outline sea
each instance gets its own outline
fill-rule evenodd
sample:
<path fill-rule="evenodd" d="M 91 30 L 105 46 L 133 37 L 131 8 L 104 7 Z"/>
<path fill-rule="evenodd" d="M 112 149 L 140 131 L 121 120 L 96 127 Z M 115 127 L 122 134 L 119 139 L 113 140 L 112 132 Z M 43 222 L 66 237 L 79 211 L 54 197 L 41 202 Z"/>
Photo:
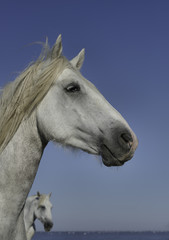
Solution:
<path fill-rule="evenodd" d="M 33 240 L 169 240 L 169 232 L 36 232 L 32 239 Z"/>

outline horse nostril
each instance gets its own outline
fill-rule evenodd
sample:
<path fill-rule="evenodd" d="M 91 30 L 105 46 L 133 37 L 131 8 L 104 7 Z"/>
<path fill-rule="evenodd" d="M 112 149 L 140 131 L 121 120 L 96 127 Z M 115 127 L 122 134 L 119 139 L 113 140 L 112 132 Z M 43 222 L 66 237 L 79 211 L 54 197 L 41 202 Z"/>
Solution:
<path fill-rule="evenodd" d="M 121 137 L 126 143 L 130 142 L 133 142 L 133 139 L 131 135 L 127 133 L 123 133 L 122 135 L 121 133 Z"/>
<path fill-rule="evenodd" d="M 131 148 L 133 141 L 133 139 L 130 133 L 125 133 L 121 134 L 121 137 L 122 141 L 121 142 L 123 146 L 126 145 L 124 146 L 128 146 L 129 150 Z"/>

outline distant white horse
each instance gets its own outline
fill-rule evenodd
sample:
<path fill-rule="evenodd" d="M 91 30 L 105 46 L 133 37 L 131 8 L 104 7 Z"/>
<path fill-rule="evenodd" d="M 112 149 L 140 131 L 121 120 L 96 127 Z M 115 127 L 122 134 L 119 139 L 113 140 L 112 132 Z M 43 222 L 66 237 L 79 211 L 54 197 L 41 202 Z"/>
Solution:
<path fill-rule="evenodd" d="M 0 240 L 25 240 L 26 236 L 24 224 L 23 210 L 26 199 L 34 180 L 44 149 L 49 141 L 54 141 L 63 145 L 83 150 L 91 154 L 101 155 L 103 163 L 107 166 L 121 166 L 128 160 L 132 158 L 138 143 L 137 138 L 124 119 L 105 99 L 92 83 L 83 77 L 79 72 L 84 60 L 84 49 L 73 59 L 69 62 L 62 54 L 62 47 L 61 36 L 59 36 L 51 51 L 46 43 L 44 51 L 36 62 L 31 65 L 18 76 L 15 81 L 9 84 L 3 89 L 0 99 Z M 98 49 L 98 51 L 104 51 L 104 44 L 102 49 Z M 119 98 L 122 98 L 121 93 L 119 93 Z M 102 80 L 107 84 L 105 79 Z"/>
<path fill-rule="evenodd" d="M 41 194 L 38 192 L 37 191 L 37 195 L 31 196 L 27 198 L 26 203 L 24 209 L 24 218 L 27 240 L 31 240 L 36 230 L 34 221 L 37 219 L 43 223 L 45 231 L 50 231 L 53 225 L 51 210 L 52 209 L 52 205 L 50 201 L 51 194 L 45 195 L 47 194 Z"/>

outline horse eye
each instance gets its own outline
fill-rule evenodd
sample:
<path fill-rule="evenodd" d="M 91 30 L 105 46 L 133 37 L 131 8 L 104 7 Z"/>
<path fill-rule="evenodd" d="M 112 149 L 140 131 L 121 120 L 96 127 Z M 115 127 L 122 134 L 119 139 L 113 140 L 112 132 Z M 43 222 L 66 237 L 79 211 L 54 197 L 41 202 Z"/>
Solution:
<path fill-rule="evenodd" d="M 66 92 L 74 93 L 75 92 L 79 92 L 80 90 L 80 86 L 77 84 L 72 84 L 74 83 L 70 84 L 65 88 Z"/>
<path fill-rule="evenodd" d="M 45 210 L 46 209 L 45 206 L 40 206 L 41 211 L 42 210 Z"/>

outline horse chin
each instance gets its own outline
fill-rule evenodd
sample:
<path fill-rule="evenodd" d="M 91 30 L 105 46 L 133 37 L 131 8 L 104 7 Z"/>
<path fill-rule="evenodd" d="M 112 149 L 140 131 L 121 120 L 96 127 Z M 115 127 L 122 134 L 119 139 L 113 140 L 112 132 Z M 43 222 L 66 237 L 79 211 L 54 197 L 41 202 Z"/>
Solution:
<path fill-rule="evenodd" d="M 124 161 L 121 161 L 115 157 L 115 156 L 106 145 L 102 145 L 102 153 L 101 151 L 102 160 L 103 164 L 108 167 L 115 166 L 122 166 L 124 163 Z"/>
<path fill-rule="evenodd" d="M 52 229 L 49 227 L 45 227 L 44 225 L 44 229 L 47 233 L 48 232 Z"/>
<path fill-rule="evenodd" d="M 125 163 L 118 160 L 119 159 L 113 158 L 109 159 L 105 158 L 102 157 L 102 161 L 104 165 L 108 167 L 117 166 L 121 166 Z"/>
<path fill-rule="evenodd" d="M 129 152 L 128 156 L 123 156 L 123 158 L 121 160 L 117 158 L 115 154 L 113 153 L 112 152 L 106 145 L 102 145 L 102 149 L 101 153 L 102 159 L 103 164 L 108 167 L 115 166 L 120 166 L 124 165 L 124 163 L 128 161 L 133 157 L 134 153 L 135 152 Z"/>

